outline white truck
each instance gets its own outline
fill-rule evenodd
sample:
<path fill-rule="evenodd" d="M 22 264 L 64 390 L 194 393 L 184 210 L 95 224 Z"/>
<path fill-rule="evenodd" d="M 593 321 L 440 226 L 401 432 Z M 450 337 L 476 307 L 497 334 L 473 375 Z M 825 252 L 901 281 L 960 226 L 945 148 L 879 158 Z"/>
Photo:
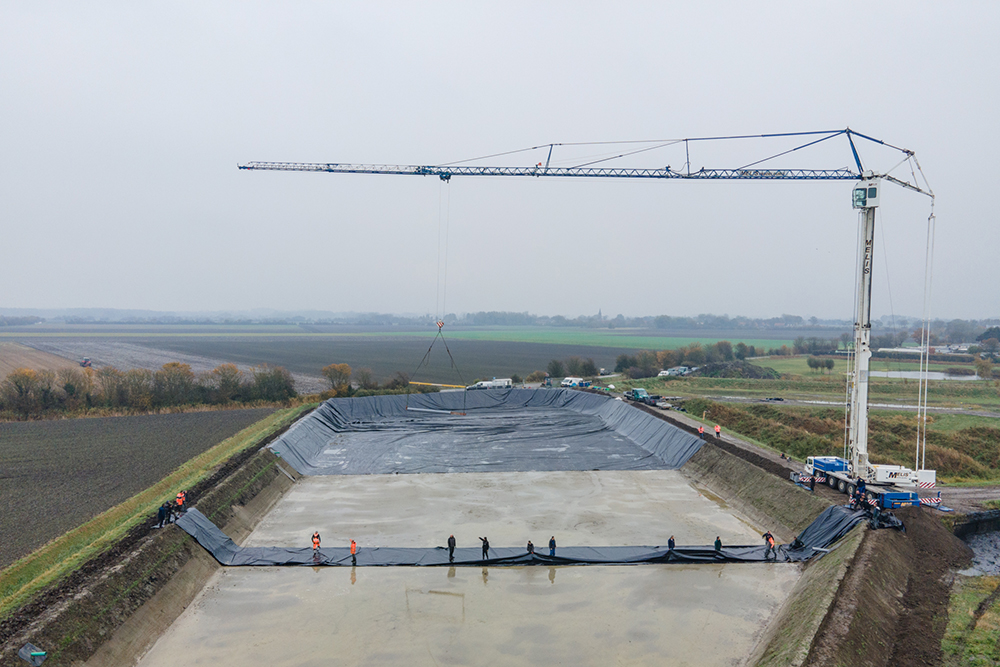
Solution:
<path fill-rule="evenodd" d="M 481 381 L 466 387 L 467 390 L 496 389 L 509 389 L 513 387 L 513 381 L 509 378 L 492 379 L 494 380 L 485 381 Z"/>

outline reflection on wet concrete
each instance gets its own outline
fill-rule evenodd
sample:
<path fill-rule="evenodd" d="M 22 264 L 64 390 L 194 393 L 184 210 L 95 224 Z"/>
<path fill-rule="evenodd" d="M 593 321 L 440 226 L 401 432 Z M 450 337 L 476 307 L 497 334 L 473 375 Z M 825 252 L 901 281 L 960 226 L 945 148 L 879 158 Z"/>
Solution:
<path fill-rule="evenodd" d="M 309 568 L 230 568 L 221 571 L 140 663 L 142 667 L 173 667 L 183 655 L 185 663 L 233 667 L 249 665 L 321 665 L 554 664 L 737 665 L 752 649 L 755 637 L 787 595 L 798 577 L 797 566 L 746 564 L 559 567 L 456 568 L 454 574 L 431 568 L 375 568 L 364 572 L 364 586 L 354 586 L 354 571 L 327 567 L 316 576 Z M 557 568 L 560 586 L 554 586 Z"/>

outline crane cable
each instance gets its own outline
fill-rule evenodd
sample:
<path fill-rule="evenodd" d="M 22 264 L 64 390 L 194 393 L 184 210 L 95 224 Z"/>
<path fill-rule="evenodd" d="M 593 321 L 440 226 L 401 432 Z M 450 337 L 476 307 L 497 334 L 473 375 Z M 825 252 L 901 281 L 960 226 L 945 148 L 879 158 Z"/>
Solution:
<path fill-rule="evenodd" d="M 936 223 L 936 218 L 934 207 L 935 201 L 932 197 L 930 211 L 927 221 L 927 237 L 925 253 L 925 269 L 923 318 L 921 344 L 920 376 L 918 385 L 917 426 L 917 459 L 915 465 L 916 469 L 924 469 L 926 462 L 927 397 L 928 385 L 927 374 L 929 366 L 930 314 L 930 298 L 933 274 L 933 261 Z"/>
<path fill-rule="evenodd" d="M 461 412 L 453 411 L 433 411 L 459 415 L 466 415 L 466 408 L 467 390 L 465 381 L 443 334 L 444 318 L 446 311 L 448 258 L 448 246 L 450 226 L 450 189 L 447 188 L 448 182 L 442 180 L 439 191 L 438 230 L 437 242 L 438 244 L 435 303 L 435 314 L 438 331 L 420 362 L 415 369 L 411 377 L 416 377 L 417 372 L 424 366 L 429 364 L 430 354 L 436 342 L 440 339 L 448 355 L 451 366 L 456 372 L 462 384 L 463 390 L 463 406 Z M 410 384 L 408 381 L 407 386 L 405 406 L 406 411 L 423 410 L 409 407 Z M 443 251 L 442 253 L 442 226 L 444 230 Z"/>
<path fill-rule="evenodd" d="M 936 230 L 935 195 L 915 155 L 911 153 L 909 165 L 914 184 L 918 183 L 917 172 L 921 179 L 931 200 L 927 224 L 927 238 L 925 256 L 924 308 L 922 329 L 921 374 L 918 390 L 918 412 L 917 455 L 920 460 L 919 469 L 924 469 L 926 462 L 926 431 L 928 382 L 926 378 L 929 365 L 930 315 L 930 299 L 932 288 L 934 247 Z"/>

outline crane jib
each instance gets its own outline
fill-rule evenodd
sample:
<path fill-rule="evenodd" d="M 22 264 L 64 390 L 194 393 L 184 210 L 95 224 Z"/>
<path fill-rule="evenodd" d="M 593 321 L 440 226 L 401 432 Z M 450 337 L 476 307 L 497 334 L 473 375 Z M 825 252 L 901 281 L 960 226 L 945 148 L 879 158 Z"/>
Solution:
<path fill-rule="evenodd" d="M 847 168 L 827 170 L 809 169 L 701 169 L 690 173 L 674 170 L 669 167 L 661 168 L 603 168 L 581 167 L 514 167 L 458 166 L 380 165 L 337 163 L 305 163 L 251 162 L 238 167 L 245 170 L 260 170 L 432 176 L 448 180 L 453 176 L 521 176 L 544 177 L 629 178 L 696 180 L 858 180 L 861 175 Z"/>

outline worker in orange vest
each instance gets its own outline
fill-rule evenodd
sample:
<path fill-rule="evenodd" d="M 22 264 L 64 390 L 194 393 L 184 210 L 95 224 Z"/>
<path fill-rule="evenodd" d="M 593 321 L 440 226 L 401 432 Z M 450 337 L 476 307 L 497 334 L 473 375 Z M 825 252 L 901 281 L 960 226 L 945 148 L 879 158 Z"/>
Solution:
<path fill-rule="evenodd" d="M 350 545 L 350 550 L 352 558 L 352 565 L 357 565 L 356 560 L 357 546 L 356 542 L 352 538 Z"/>
<path fill-rule="evenodd" d="M 765 554 L 765 561 L 769 555 L 773 555 L 776 558 L 777 555 L 775 547 L 775 541 L 773 535 L 768 531 L 761 536 L 764 538 L 765 542 L 766 549 Z"/>
<path fill-rule="evenodd" d="M 716 426 L 715 424 L 715 430 L 716 436 L 717 438 L 721 438 L 721 426 L 717 424 Z"/>
<path fill-rule="evenodd" d="M 184 505 L 186 498 L 186 492 L 182 490 L 177 493 L 176 498 L 176 503 L 178 515 L 184 511 Z"/>
<path fill-rule="evenodd" d="M 698 428 L 698 433 L 700 438 L 704 440 L 704 427 L 700 425 Z"/>
<path fill-rule="evenodd" d="M 319 549 L 321 541 L 320 535 L 318 531 L 315 531 L 312 536 L 313 551 Z"/>

